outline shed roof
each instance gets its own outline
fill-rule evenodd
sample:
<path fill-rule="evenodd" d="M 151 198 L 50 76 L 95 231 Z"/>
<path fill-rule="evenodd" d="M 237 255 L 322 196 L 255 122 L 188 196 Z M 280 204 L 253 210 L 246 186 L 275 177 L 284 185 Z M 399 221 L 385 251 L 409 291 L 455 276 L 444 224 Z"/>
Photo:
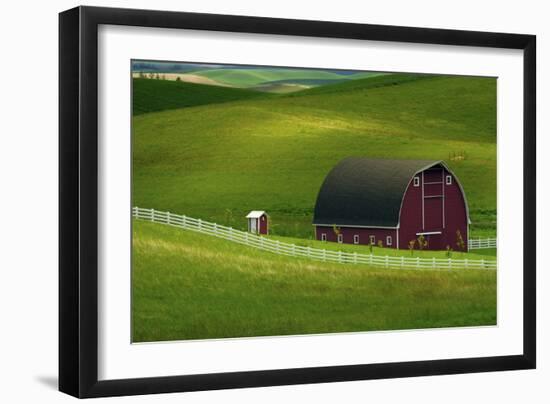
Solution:
<path fill-rule="evenodd" d="M 266 213 L 265 211 L 261 211 L 253 210 L 254 211 L 250 211 L 250 213 L 245 217 L 248 218 L 259 218 Z"/>
<path fill-rule="evenodd" d="M 314 213 L 313 224 L 322 225 L 343 225 L 373 227 L 397 227 L 399 223 L 399 215 L 403 197 L 409 183 L 415 174 L 429 168 L 440 164 L 446 167 L 442 161 L 426 160 L 397 160 L 349 157 L 341 161 L 329 172 L 322 185 L 318 195 Z"/>

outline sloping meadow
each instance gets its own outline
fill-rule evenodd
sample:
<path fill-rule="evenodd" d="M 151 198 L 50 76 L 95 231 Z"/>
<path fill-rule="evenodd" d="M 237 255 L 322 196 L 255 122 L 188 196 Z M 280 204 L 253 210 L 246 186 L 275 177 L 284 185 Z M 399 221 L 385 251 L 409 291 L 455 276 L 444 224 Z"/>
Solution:
<path fill-rule="evenodd" d="M 134 342 L 236 337 L 365 331 L 489 325 L 496 325 L 496 270 L 413 270 L 376 268 L 365 265 L 333 264 L 276 255 L 205 235 L 159 224 L 133 220 L 132 318 L 132 336 Z"/>
<path fill-rule="evenodd" d="M 172 85 L 181 87 L 184 83 L 149 80 L 148 93 L 167 93 L 168 105 L 140 92 L 135 92 L 134 105 L 139 102 L 141 111 L 166 110 L 133 116 L 133 205 L 185 214 L 246 230 L 245 214 L 252 209 L 266 210 L 271 215 L 271 232 L 276 235 L 310 238 L 314 235 L 311 220 L 317 193 L 323 180 L 332 167 L 343 158 L 351 156 L 445 160 L 463 184 L 470 206 L 473 236 L 495 235 L 496 221 L 496 80 L 489 78 L 395 75 L 383 75 L 318 87 L 285 95 L 267 94 L 248 90 L 202 85 L 173 90 Z M 177 90 L 178 97 L 168 95 Z"/>

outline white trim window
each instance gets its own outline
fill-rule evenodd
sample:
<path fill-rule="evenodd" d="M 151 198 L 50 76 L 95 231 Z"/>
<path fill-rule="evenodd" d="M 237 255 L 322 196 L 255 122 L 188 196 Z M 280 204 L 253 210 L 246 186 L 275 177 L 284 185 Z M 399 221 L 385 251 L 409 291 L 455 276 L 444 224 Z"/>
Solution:
<path fill-rule="evenodd" d="M 374 245 L 376 240 L 374 235 L 370 235 L 369 238 L 369 243 L 373 245 Z"/>
<path fill-rule="evenodd" d="M 354 244 L 359 244 L 359 235 L 355 234 L 357 235 L 354 235 L 353 240 L 354 240 Z"/>
<path fill-rule="evenodd" d="M 326 233 L 321 233 L 321 241 L 327 241 L 327 237 Z"/>
<path fill-rule="evenodd" d="M 451 175 L 447 175 L 446 178 L 446 185 L 451 185 L 452 183 L 452 177 Z"/>
<path fill-rule="evenodd" d="M 417 176 L 415 176 L 413 180 L 413 183 L 414 187 L 419 187 L 420 185 L 420 178 Z"/>
<path fill-rule="evenodd" d="M 386 245 L 388 246 L 392 246 L 392 236 L 386 236 Z"/>
<path fill-rule="evenodd" d="M 343 243 L 343 235 L 341 232 L 337 237 L 338 243 Z"/>

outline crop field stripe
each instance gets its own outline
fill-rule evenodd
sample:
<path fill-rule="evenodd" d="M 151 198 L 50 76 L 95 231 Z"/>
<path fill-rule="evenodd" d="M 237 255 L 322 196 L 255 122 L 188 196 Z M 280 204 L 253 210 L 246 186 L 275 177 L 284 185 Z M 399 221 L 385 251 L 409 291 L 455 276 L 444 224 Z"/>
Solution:
<path fill-rule="evenodd" d="M 282 255 L 297 257 L 302 257 L 315 260 L 340 263 L 366 264 L 391 268 L 444 269 L 450 270 L 459 268 L 468 269 L 483 269 L 496 270 L 496 261 L 481 259 L 444 259 L 415 257 L 417 258 L 382 256 L 367 254 L 351 253 L 300 246 L 266 238 L 229 227 L 190 217 L 157 210 L 133 207 L 132 214 L 135 218 L 188 229 L 259 249 Z"/>

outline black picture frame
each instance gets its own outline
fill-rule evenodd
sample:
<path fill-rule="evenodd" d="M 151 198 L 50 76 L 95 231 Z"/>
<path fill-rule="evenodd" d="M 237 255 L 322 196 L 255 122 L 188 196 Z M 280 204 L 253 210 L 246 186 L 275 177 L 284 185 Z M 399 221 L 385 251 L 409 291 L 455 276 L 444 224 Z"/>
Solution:
<path fill-rule="evenodd" d="M 528 35 L 403 27 L 301 20 L 110 8 L 78 7 L 59 14 L 59 314 L 59 390 L 79 398 L 283 385 L 495 371 L 536 368 L 536 188 L 535 163 L 536 43 L 536 36 Z M 399 42 L 517 49 L 523 50 L 524 66 L 523 179 L 524 222 L 523 237 L 523 354 L 517 355 L 474 358 L 271 370 L 98 381 L 98 103 L 98 28 L 99 24 L 283 35 Z"/>

